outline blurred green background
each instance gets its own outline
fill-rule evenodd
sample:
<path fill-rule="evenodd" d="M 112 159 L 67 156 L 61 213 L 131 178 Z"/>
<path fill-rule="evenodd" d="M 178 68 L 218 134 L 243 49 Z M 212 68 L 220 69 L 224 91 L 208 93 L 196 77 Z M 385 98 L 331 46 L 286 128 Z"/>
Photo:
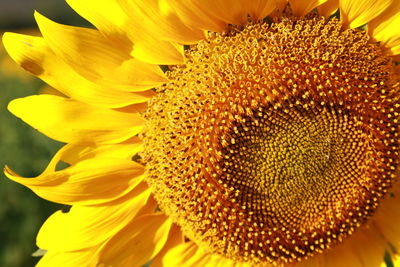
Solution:
<path fill-rule="evenodd" d="M 5 53 L 4 48 L 0 43 L 0 163 L 1 169 L 6 164 L 18 173 L 24 176 L 34 177 L 41 173 L 53 155 L 63 145 L 48 138 L 30 127 L 7 111 L 7 104 L 13 99 L 35 94 L 44 86 L 42 82 L 18 67 Z M 35 238 L 40 226 L 48 216 L 62 207 L 41 199 L 28 189 L 7 179 L 1 171 L 0 176 L 0 267 L 25 267 L 34 266 L 38 259 L 30 255 L 37 249 L 35 243 Z M 75 25 L 87 24 L 80 17 L 71 10 L 63 0 L 0 0 L 0 33 L 7 31 L 27 33 L 34 33 L 37 27 L 33 18 L 33 11 L 37 10 L 41 13 L 58 22 Z"/>

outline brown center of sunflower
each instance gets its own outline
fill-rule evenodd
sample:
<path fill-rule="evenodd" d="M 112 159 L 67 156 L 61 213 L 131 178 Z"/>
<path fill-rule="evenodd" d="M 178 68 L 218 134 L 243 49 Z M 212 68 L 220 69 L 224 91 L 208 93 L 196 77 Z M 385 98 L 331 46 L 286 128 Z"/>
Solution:
<path fill-rule="evenodd" d="M 148 122 L 144 135 L 145 151 L 142 155 L 148 170 L 147 182 L 151 185 L 161 208 L 179 224 L 188 237 L 211 252 L 239 261 L 258 263 L 275 263 L 300 261 L 341 241 L 367 222 L 392 184 L 398 162 L 398 142 L 399 96 L 393 64 L 383 53 L 378 45 L 370 43 L 367 36 L 359 30 L 342 30 L 336 19 L 328 20 L 314 16 L 298 20 L 286 19 L 272 24 L 258 23 L 234 29 L 224 35 L 214 34 L 187 51 L 187 64 L 175 67 L 168 73 L 171 82 L 158 90 L 159 94 L 151 102 L 146 115 Z"/>

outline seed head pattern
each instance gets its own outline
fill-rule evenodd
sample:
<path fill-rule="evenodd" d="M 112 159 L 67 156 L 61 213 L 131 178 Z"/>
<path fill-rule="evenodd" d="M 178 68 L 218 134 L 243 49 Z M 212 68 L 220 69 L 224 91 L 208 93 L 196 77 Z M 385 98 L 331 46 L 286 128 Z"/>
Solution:
<path fill-rule="evenodd" d="M 393 182 L 398 164 L 399 100 L 398 78 L 391 60 L 378 45 L 372 42 L 364 32 L 356 29 L 343 29 L 335 18 L 327 19 L 314 14 L 301 19 L 286 17 L 274 22 L 252 22 L 241 28 L 233 26 L 224 34 L 208 33 L 207 39 L 191 47 L 186 52 L 187 63 L 173 67 L 167 72 L 170 82 L 156 90 L 160 93 L 150 102 L 145 115 L 148 121 L 143 136 L 145 148 L 142 154 L 148 173 L 146 180 L 150 185 L 160 206 L 182 229 L 189 238 L 213 252 L 238 261 L 275 265 L 303 260 L 340 242 L 367 222 L 387 193 Z"/>

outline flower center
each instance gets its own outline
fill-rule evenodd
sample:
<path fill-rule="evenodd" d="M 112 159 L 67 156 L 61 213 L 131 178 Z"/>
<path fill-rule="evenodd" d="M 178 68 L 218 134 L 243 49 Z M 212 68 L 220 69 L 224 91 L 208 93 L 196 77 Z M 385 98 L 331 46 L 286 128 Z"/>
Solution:
<path fill-rule="evenodd" d="M 370 43 L 366 34 L 358 30 L 343 30 L 336 19 L 327 20 L 314 15 L 301 19 L 284 18 L 280 22 L 250 24 L 242 28 L 233 28 L 223 35 L 210 33 L 208 38 L 187 51 L 187 64 L 176 66 L 168 73 L 171 82 L 158 89 L 159 94 L 150 102 L 146 117 L 148 121 L 143 137 L 145 145 L 143 156 L 148 172 L 147 179 L 161 208 L 179 225 L 188 237 L 211 252 L 239 261 L 258 263 L 276 263 L 299 261 L 320 252 L 343 240 L 368 221 L 392 184 L 398 162 L 399 90 L 393 64 L 383 53 L 378 45 Z"/>

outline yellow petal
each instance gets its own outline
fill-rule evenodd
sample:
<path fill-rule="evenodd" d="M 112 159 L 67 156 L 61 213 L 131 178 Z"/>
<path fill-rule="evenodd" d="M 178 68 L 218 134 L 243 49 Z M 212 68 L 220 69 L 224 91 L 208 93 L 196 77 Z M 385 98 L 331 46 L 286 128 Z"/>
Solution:
<path fill-rule="evenodd" d="M 364 267 L 359 257 L 348 247 L 343 245 L 339 245 L 327 253 L 324 254 L 324 259 L 325 257 L 324 263 L 325 263 L 324 267 L 334 267 L 343 266 L 360 267 Z"/>
<path fill-rule="evenodd" d="M 288 0 L 276 0 L 276 3 L 277 7 L 276 5 L 277 11 L 276 9 L 277 13 L 277 14 L 281 14 L 282 12 L 285 8 L 288 3 Z"/>
<path fill-rule="evenodd" d="M 255 20 L 261 20 L 267 16 L 272 13 L 277 6 L 277 1 L 275 0 L 252 0 L 254 1 L 249 1 L 247 2 L 248 14 Z"/>
<path fill-rule="evenodd" d="M 396 0 L 395 2 L 380 15 L 368 24 L 368 30 L 371 36 L 376 40 L 382 43 L 382 45 L 390 49 L 392 55 L 396 55 L 400 54 L 400 1 Z"/>
<path fill-rule="evenodd" d="M 103 157 L 104 158 L 113 158 L 130 159 L 139 152 L 143 149 L 142 141 L 138 137 L 134 137 L 130 139 L 121 143 L 114 144 L 110 144 L 98 145 L 88 143 L 68 144 L 68 149 L 62 156 L 61 160 L 70 164 L 74 164 L 78 162 L 86 159 Z"/>
<path fill-rule="evenodd" d="M 390 195 L 386 198 L 385 198 L 380 207 L 380 208 L 374 217 L 376 224 L 378 228 L 385 238 L 385 239 L 391 243 L 396 250 L 396 251 L 400 251 L 400 230 L 399 226 L 400 222 L 400 208 L 399 210 L 400 202 L 400 195 L 397 191 L 397 193 Z"/>
<path fill-rule="evenodd" d="M 106 34 L 110 39 L 117 41 L 125 42 L 125 45 L 130 43 L 127 40 L 123 30 L 128 21 L 128 17 L 125 13 L 120 6 L 117 1 L 113 0 L 102 0 L 100 5 L 97 0 L 87 0 L 83 1 L 79 0 L 66 0 L 69 6 L 73 9 L 84 18 L 90 22 L 98 29 L 102 32 Z"/>
<path fill-rule="evenodd" d="M 3 37 L 3 42 L 8 52 L 13 59 L 26 70 L 37 76 L 53 87 L 58 89 L 63 94 L 84 102 L 96 105 L 110 107 L 119 107 L 146 101 L 154 94 L 150 91 L 130 93 L 121 91 L 115 86 L 102 86 L 84 78 L 76 72 L 68 65 L 51 51 L 43 39 L 43 38 L 11 33 L 6 33 Z M 134 88 L 136 90 L 145 90 L 154 86 L 159 85 L 164 82 L 162 82 L 143 84 L 149 80 L 144 79 L 142 84 Z"/>
<path fill-rule="evenodd" d="M 219 255 L 213 254 L 211 257 L 210 262 L 206 263 L 205 266 L 208 267 L 214 266 L 215 267 L 252 267 L 252 265 L 248 263 L 242 262 L 236 262 L 230 259 L 225 258 Z M 297 264 L 296 267 L 298 267 Z M 312 266 L 307 266 L 310 267 Z"/>
<path fill-rule="evenodd" d="M 315 8 L 321 5 L 326 2 L 328 1 L 326 0 L 289 0 L 291 7 L 293 11 L 294 15 L 299 16 L 304 16 Z"/>
<path fill-rule="evenodd" d="M 65 95 L 58 90 L 54 88 L 49 85 L 44 85 L 46 86 L 41 87 L 38 92 L 40 93 L 38 94 L 47 94 L 59 96 L 63 97 L 67 97 L 67 95 Z"/>
<path fill-rule="evenodd" d="M 143 29 L 156 35 L 163 40 L 186 44 L 193 44 L 205 38 L 204 32 L 200 30 L 187 27 L 178 17 L 172 7 L 168 2 L 168 0 L 137 0 L 133 1 L 121 0 L 119 2 L 126 12 L 136 25 L 141 25 Z"/>
<path fill-rule="evenodd" d="M 134 44 L 134 48 L 131 54 L 134 57 L 138 59 L 152 64 L 167 65 L 173 65 L 180 64 L 184 63 L 184 51 L 183 46 L 178 44 L 167 41 L 163 41 L 159 39 L 154 35 L 152 33 L 148 33 L 144 31 L 134 31 L 135 27 L 130 27 L 131 31 L 130 35 L 129 35 Z"/>
<path fill-rule="evenodd" d="M 200 7 L 196 5 L 196 3 L 191 0 L 183 0 L 181 1 L 169 0 L 168 3 L 175 11 L 181 20 L 187 25 L 193 28 L 198 29 L 211 31 L 218 32 L 222 32 L 227 28 L 227 23 L 218 18 L 206 14 L 204 10 Z"/>
<path fill-rule="evenodd" d="M 389 7 L 393 0 L 339 0 L 340 16 L 342 21 L 344 25 L 351 28 L 355 28 L 363 25 L 367 23 L 376 17 Z"/>
<path fill-rule="evenodd" d="M 97 0 L 88 0 L 84 1 L 76 0 L 67 0 L 68 4 L 78 13 L 88 20 L 107 36 L 107 38 L 115 43 L 122 43 L 127 46 L 129 46 L 133 49 L 131 54 L 138 59 L 153 64 L 167 65 L 172 64 L 181 64 L 184 60 L 183 49 L 175 44 L 161 39 L 153 33 L 149 33 L 137 22 L 122 10 L 121 5 L 116 0 L 103 0 L 100 5 Z"/>
<path fill-rule="evenodd" d="M 351 243 L 354 254 L 358 255 L 361 261 L 363 266 L 379 266 L 383 262 L 383 258 L 386 250 L 388 250 L 389 246 L 386 240 L 382 236 L 375 225 L 371 224 L 369 228 L 356 232 L 352 237 Z"/>
<path fill-rule="evenodd" d="M 198 267 L 204 266 L 212 260 L 211 254 L 207 253 L 202 249 L 197 246 L 194 242 L 190 241 L 176 246 L 168 251 L 165 255 L 162 260 L 163 266 L 169 266 L 173 267 L 178 266 L 200 266 Z"/>
<path fill-rule="evenodd" d="M 393 266 L 395 267 L 400 266 L 400 255 L 397 254 L 393 257 L 392 258 Z M 385 265 L 379 267 L 387 267 L 386 263 Z"/>
<path fill-rule="evenodd" d="M 178 243 L 173 247 L 170 248 L 160 260 L 157 256 L 154 262 L 156 267 L 160 266 L 169 266 L 173 267 L 178 266 L 194 266 L 203 267 L 201 266 L 210 267 L 248 267 L 253 266 L 248 263 L 238 262 L 228 259 L 216 254 L 212 254 L 207 252 L 203 249 L 196 245 L 194 242 Z"/>
<path fill-rule="evenodd" d="M 89 207 L 77 206 L 73 206 L 67 214 L 59 211 L 50 216 L 42 226 L 37 237 L 37 243 L 38 247 L 51 251 L 75 251 L 92 248 L 100 245 L 107 240 L 112 237 L 131 222 L 135 218 L 142 207 L 144 207 L 151 193 L 151 191 L 144 182 L 140 186 L 136 187 L 130 195 L 130 199 L 124 198 L 125 201 L 119 201 L 115 203 L 110 203 L 104 206 Z"/>
<path fill-rule="evenodd" d="M 100 263 L 114 266 L 124 266 L 139 267 L 146 263 L 159 253 L 164 246 L 167 240 L 172 223 L 170 219 L 165 215 L 161 213 L 156 214 L 150 214 L 139 217 L 132 221 L 132 223 L 123 229 L 110 240 L 101 250 L 100 255 Z"/>
<path fill-rule="evenodd" d="M 196 6 L 196 5 L 202 10 L 210 16 L 221 20 L 227 23 L 239 25 L 246 23 L 247 19 L 247 13 L 246 11 L 248 3 L 247 1 L 239 0 L 240 1 L 222 0 L 205 0 L 201 1 L 191 0 L 192 4 Z"/>
<path fill-rule="evenodd" d="M 158 66 L 149 64 L 133 58 L 130 55 L 132 47 L 124 43 L 111 41 L 103 36 L 99 31 L 91 29 L 61 25 L 48 19 L 36 12 L 35 17 L 44 38 L 54 52 L 71 66 L 79 73 L 90 80 L 102 84 L 112 86 L 125 87 L 129 88 L 141 83 L 146 84 L 165 81 L 164 74 Z"/>
<path fill-rule="evenodd" d="M 341 244 L 339 244 L 332 249 L 318 256 L 319 257 L 323 258 L 324 267 L 350 266 L 355 267 L 374 266 L 378 266 L 382 263 L 387 243 L 386 243 L 375 229 L 370 229 L 371 225 L 368 225 L 360 229 Z"/>
<path fill-rule="evenodd" d="M 168 238 L 163 248 L 156 256 L 152 261 L 151 266 L 154 267 L 162 267 L 164 266 L 162 260 L 167 252 L 171 249 L 176 246 L 184 243 L 184 238 L 183 234 L 180 229 L 177 225 L 173 224 L 171 227 Z"/>
<path fill-rule="evenodd" d="M 88 105 L 77 101 L 56 96 L 48 95 L 42 95 L 38 96 L 32 96 L 14 100 L 9 105 L 9 109 L 12 113 L 43 133 L 52 138 L 59 141 L 68 143 L 81 142 L 110 143 L 118 143 L 138 134 L 142 129 L 144 121 L 139 114 L 130 114 Z"/>
<path fill-rule="evenodd" d="M 328 17 L 332 15 L 332 14 L 336 12 L 336 11 L 339 7 L 339 0 L 329 0 L 323 4 L 322 5 L 318 7 L 318 13 L 326 17 Z"/>
<path fill-rule="evenodd" d="M 14 173 L 6 167 L 5 172 L 7 177 L 29 188 L 39 196 L 50 201 L 70 205 L 74 204 L 87 205 L 93 205 L 105 203 L 124 195 L 135 187 L 143 180 L 144 167 L 134 162 L 129 160 L 110 158 L 95 158 L 81 161 L 74 165 L 59 171 L 51 172 L 45 172 L 41 175 L 35 178 L 24 178 Z M 112 186 L 109 185 L 112 180 Z"/>
<path fill-rule="evenodd" d="M 97 255 L 95 251 L 87 250 L 82 251 L 70 252 L 53 252 L 51 251 L 46 253 L 41 259 L 35 267 L 52 267 L 56 266 L 69 267 L 85 266 L 86 267 L 97 267 Z"/>

